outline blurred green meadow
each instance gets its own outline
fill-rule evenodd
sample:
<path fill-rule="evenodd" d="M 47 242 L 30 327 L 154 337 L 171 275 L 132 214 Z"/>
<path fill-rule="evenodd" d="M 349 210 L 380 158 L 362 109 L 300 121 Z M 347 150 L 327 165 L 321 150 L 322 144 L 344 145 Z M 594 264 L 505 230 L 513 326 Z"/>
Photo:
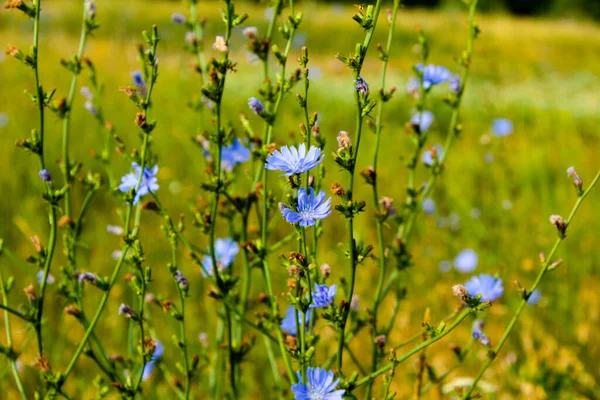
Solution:
<path fill-rule="evenodd" d="M 529 287 L 539 270 L 538 253 L 549 250 L 557 235 L 547 218 L 552 214 L 567 214 L 577 197 L 565 171 L 573 164 L 586 184 L 600 168 L 600 25 L 585 20 L 516 18 L 496 13 L 477 16 L 482 33 L 476 43 L 471 75 L 461 113 L 464 127 L 435 190 L 436 216 L 421 215 L 412 249 L 416 265 L 401 274 L 409 293 L 388 343 L 393 346 L 419 332 L 425 309 L 430 308 L 433 322 L 448 316 L 456 305 L 450 287 L 470 277 L 453 269 L 443 273 L 438 265 L 467 247 L 479 254 L 478 273 L 501 273 L 506 291 L 488 312 L 485 329 L 493 344 L 498 341 L 520 299 L 515 280 Z M 487 398 L 560 399 L 596 398 L 600 381 L 600 258 L 598 247 L 600 193 L 595 192 L 584 204 L 558 254 L 566 261 L 543 281 L 541 303 L 528 307 L 516 331 L 483 379 L 491 388 Z M 197 115 L 185 104 L 199 94 L 200 84 L 191 67 L 193 57 L 183 51 L 185 29 L 170 23 L 170 13 L 186 11 L 184 2 L 107 0 L 98 3 L 97 20 L 101 26 L 89 43 L 86 54 L 96 65 L 104 90 L 104 114 L 130 148 L 138 146 L 134 106 L 118 88 L 130 84 L 130 72 L 138 69 L 136 45 L 141 41 L 140 32 L 157 23 L 162 40 L 159 45 L 159 75 L 151 116 L 159 122 L 153 134 L 155 151 L 159 156 L 159 194 L 172 215 L 187 214 L 205 194 L 200 188 L 206 166 L 201 150 L 190 140 L 199 133 Z M 16 287 L 10 297 L 11 304 L 27 303 L 22 289 L 35 281 L 36 268 L 21 261 L 34 251 L 29 239 L 36 233 L 45 243 L 48 220 L 35 158 L 13 145 L 36 125 L 37 113 L 23 90 L 33 91 L 33 72 L 5 55 L 0 60 L 0 236 L 14 257 L 0 256 L 3 275 L 16 277 Z M 459 70 L 454 60 L 466 43 L 466 15 L 459 11 L 427 11 L 403 8 L 399 14 L 387 81 L 399 90 L 385 108 L 384 136 L 378 171 L 381 194 L 401 202 L 405 194 L 406 170 L 403 159 L 413 150 L 405 129 L 415 102 L 404 90 L 418 59 L 415 27 L 421 26 L 430 41 L 432 63 Z M 353 85 L 351 72 L 333 56 L 337 53 L 350 54 L 364 33 L 352 19 L 352 5 L 305 3 L 298 5 L 305 15 L 287 65 L 294 69 L 302 44 L 309 48 L 311 79 L 309 109 L 318 112 L 322 136 L 327 137 L 326 155 L 335 149 L 337 132 L 354 130 Z M 65 96 L 72 75 L 58 63 L 76 53 L 81 18 L 79 1 L 44 1 L 40 41 L 41 80 L 45 89 L 57 88 L 57 96 Z M 109 275 L 113 267 L 112 252 L 120 247 L 119 238 L 106 232 L 106 224 L 121 224 L 115 201 L 122 201 L 105 190 L 96 197 L 85 230 L 79 255 L 82 269 Z M 237 29 L 231 43 L 238 71 L 226 81 L 225 118 L 241 133 L 240 112 L 248 112 L 247 101 L 262 85 L 262 65 L 248 62 L 243 34 Z M 45 310 L 47 351 L 53 365 L 63 369 L 83 334 L 81 326 L 63 313 L 62 299 L 51 286 Z M 192 353 L 201 349 L 200 331 L 214 341 L 215 302 L 206 295 L 208 286 L 197 269 L 181 251 L 182 268 L 190 283 L 188 333 Z M 155 278 L 151 291 L 166 296 L 177 296 L 168 275 L 169 248 L 159 229 L 161 219 L 150 213 L 144 217 L 141 239 Z M 93 117 L 83 108 L 84 98 L 77 94 L 72 120 L 72 157 L 84 163 L 83 170 L 101 170 L 101 164 L 89 155 L 90 149 L 101 150 L 103 138 Z M 133 295 L 123 282 L 117 283 L 97 331 L 108 353 L 127 354 L 127 323 L 116 314 L 120 303 L 130 301 Z M 342 276 L 346 263 L 338 243 L 345 240 L 344 219 L 335 213 L 324 222 L 325 233 L 319 245 L 319 260 L 329 263 L 335 280 Z M 242 366 L 249 398 L 270 398 L 271 375 L 260 339 Z M 0 44 L 27 48 L 31 41 L 31 22 L 18 13 L 1 10 L 0 15 Z M 428 350 L 428 363 L 441 374 L 455 363 L 450 343 L 464 346 L 470 336 L 470 322 Z M 284 100 L 274 134 L 277 144 L 299 141 L 298 125 L 304 118 L 293 94 Z M 31 365 L 36 354 L 34 340 L 19 320 L 12 320 L 16 348 L 25 351 L 21 359 L 25 386 L 32 387 L 39 374 Z M 76 398 L 96 398 L 92 381 L 98 373 L 91 360 L 82 357 L 65 389 Z M 177 326 L 157 308 L 148 308 L 150 324 L 167 348 L 164 361 L 171 369 L 180 357 L 170 338 Z M 473 376 L 487 356 L 482 345 L 437 388 L 428 392 L 425 398 L 443 398 L 451 389 L 452 380 Z M 356 198 L 366 200 L 369 211 L 358 216 L 356 235 L 368 243 L 376 243 L 371 190 L 358 176 Z M 444 141 L 450 110 L 439 91 L 434 91 L 427 108 L 436 114 L 429 143 Z M 371 302 L 376 282 L 377 265 L 372 260 L 360 267 L 357 291 L 365 307 Z M 393 388 L 401 399 L 410 397 L 417 368 L 411 359 L 398 368 Z M 46 160 L 59 160 L 62 123 L 48 112 L 46 138 Z M 207 18 L 207 51 L 221 28 L 218 2 L 202 2 L 201 15 Z M 373 92 L 379 88 L 381 62 L 373 45 L 362 74 Z M 236 8 L 251 15 L 245 24 L 266 31 L 265 5 L 241 2 Z M 0 399 L 16 398 L 17 393 L 5 359 L 0 361 Z M 157 371 L 144 398 L 170 398 L 171 393 L 161 372 Z M 493 118 L 510 118 L 516 126 L 512 135 L 502 138 L 489 136 Z M 366 368 L 370 361 L 370 338 L 366 330 L 351 345 Z M 372 164 L 374 136 L 368 129 L 363 137 L 358 168 Z M 316 358 L 322 360 L 335 351 L 334 331 L 325 327 Z M 327 156 L 325 188 L 342 178 L 338 167 Z M 287 272 L 272 261 L 277 293 L 284 292 Z M 93 288 L 86 291 L 84 308 L 92 313 L 101 293 Z M 117 176 L 127 173 L 130 166 L 116 154 L 112 164 Z M 56 276 L 65 260 L 60 249 L 51 271 Z M 284 237 L 292 229 L 283 221 L 277 225 L 276 237 Z M 189 225 L 187 234 L 203 247 L 205 239 Z M 382 22 L 373 43 L 383 42 L 388 29 Z M 253 284 L 254 297 L 263 290 L 258 274 Z M 260 130 L 262 122 L 251 114 L 252 127 Z M 59 177 L 59 166 L 49 162 L 52 175 Z M 430 172 L 420 167 L 419 180 L 425 180 Z M 207 384 L 208 367 L 197 378 Z M 87 72 L 83 72 L 79 84 L 88 85 Z M 247 190 L 249 183 L 242 179 L 239 190 Z M 75 192 L 75 204 L 80 204 L 82 192 Z M 247 336 L 261 336 L 248 328 Z"/>

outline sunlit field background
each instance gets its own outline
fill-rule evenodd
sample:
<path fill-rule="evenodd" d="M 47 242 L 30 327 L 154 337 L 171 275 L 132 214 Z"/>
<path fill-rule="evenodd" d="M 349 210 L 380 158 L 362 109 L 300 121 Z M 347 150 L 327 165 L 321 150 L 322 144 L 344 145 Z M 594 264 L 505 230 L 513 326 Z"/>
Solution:
<path fill-rule="evenodd" d="M 502 274 L 506 292 L 488 312 L 486 331 L 493 344 L 497 342 L 520 298 L 514 280 L 530 286 L 539 268 L 539 252 L 549 250 L 557 233 L 547 220 L 551 214 L 567 214 L 575 200 L 575 192 L 565 170 L 573 164 L 586 184 L 600 167 L 600 26 L 584 19 L 522 18 L 493 13 L 477 16 L 482 33 L 476 43 L 472 72 L 462 108 L 463 134 L 456 143 L 433 197 L 438 207 L 434 216 L 421 214 L 413 247 L 415 266 L 401 275 L 409 293 L 388 343 L 397 344 L 419 332 L 427 306 L 435 322 L 448 316 L 455 306 L 450 287 L 470 277 L 455 270 L 443 273 L 438 265 L 467 247 L 479 254 L 478 272 Z M 558 254 L 566 261 L 543 281 L 541 303 L 528 307 L 517 329 L 485 377 L 489 398 L 558 399 L 597 398 L 600 381 L 600 260 L 598 245 L 600 192 L 590 194 Z M 98 21 L 101 27 L 90 41 L 85 55 L 94 61 L 105 89 L 104 114 L 130 148 L 138 145 L 134 106 L 118 88 L 130 84 L 130 72 L 138 69 L 136 46 L 141 40 L 140 32 L 157 23 L 162 40 L 158 50 L 160 67 L 152 117 L 159 122 L 153 136 L 160 167 L 159 178 L 161 200 L 173 214 L 186 213 L 204 196 L 199 184 L 206 179 L 204 156 L 191 139 L 198 134 L 198 116 L 185 104 L 199 93 L 200 83 L 190 67 L 193 58 L 183 51 L 184 29 L 169 22 L 171 13 L 184 11 L 183 2 L 98 1 Z M 47 216 L 35 159 L 14 146 L 15 140 L 25 137 L 34 126 L 38 114 L 22 90 L 33 91 L 32 71 L 0 54 L 0 236 L 14 257 L 0 257 L 3 275 L 17 278 L 10 302 L 14 305 L 28 301 L 21 289 L 35 282 L 35 267 L 21 261 L 34 251 L 28 238 L 36 234 L 46 242 Z M 455 59 L 466 45 L 466 15 L 458 10 L 426 11 L 404 7 L 399 14 L 388 79 L 399 91 L 386 108 L 379 172 L 381 194 L 400 201 L 404 198 L 406 170 L 403 159 L 413 150 L 405 130 L 414 102 L 404 89 L 417 60 L 415 26 L 422 26 L 431 44 L 430 61 L 458 71 Z M 326 155 L 337 148 L 335 137 L 340 130 L 354 130 L 353 85 L 351 72 L 333 56 L 338 52 L 349 54 L 364 34 L 352 19 L 352 5 L 301 3 L 304 19 L 287 65 L 294 68 L 302 45 L 308 46 L 311 72 L 310 111 L 318 111 L 322 134 L 327 138 Z M 72 75 L 58 63 L 76 53 L 81 18 L 79 3 L 55 0 L 43 2 L 40 50 L 41 80 L 45 89 L 56 88 L 58 96 L 65 96 Z M 120 199 L 105 190 L 95 198 L 83 237 L 80 261 L 83 269 L 109 275 L 114 264 L 110 254 L 120 246 L 119 238 L 106 232 L 106 224 L 121 224 L 115 205 Z M 240 29 L 232 36 L 232 57 L 238 64 L 236 73 L 227 79 L 224 118 L 241 131 L 239 113 L 248 112 L 247 101 L 261 86 L 262 66 L 248 61 Z M 79 324 L 63 314 L 62 300 L 51 285 L 45 310 L 47 353 L 54 366 L 64 368 L 84 332 Z M 187 325 L 191 351 L 199 352 L 201 331 L 214 341 L 215 302 L 207 296 L 208 284 L 197 269 L 181 251 L 182 270 L 191 282 Z M 161 220 L 150 212 L 144 216 L 141 239 L 145 247 L 147 264 L 154 269 L 153 293 L 176 297 L 166 266 L 171 254 L 159 228 Z M 84 97 L 77 94 L 72 123 L 72 157 L 85 163 L 83 169 L 100 171 L 102 166 L 89 155 L 89 149 L 101 150 L 103 139 L 96 122 L 83 107 Z M 116 315 L 120 302 L 131 302 L 132 292 L 119 280 L 96 332 L 109 353 L 127 354 L 127 323 Z M 243 368 L 248 398 L 267 398 L 272 382 L 262 342 L 258 339 Z M 325 233 L 320 243 L 319 260 L 330 264 L 335 280 L 344 272 L 345 260 L 337 244 L 345 239 L 344 219 L 335 213 L 324 222 Z M 0 44 L 27 48 L 31 41 L 31 22 L 18 13 L 0 12 Z M 470 335 L 469 322 L 428 350 L 428 363 L 441 374 L 455 363 L 450 344 L 465 345 Z M 301 110 L 292 94 L 284 100 L 273 136 L 279 145 L 297 141 Z M 39 375 L 31 364 L 36 355 L 34 338 L 16 318 L 12 320 L 16 349 L 25 349 L 21 359 L 25 386 L 31 388 Z M 66 388 L 76 398 L 95 399 L 93 380 L 99 372 L 90 360 L 82 357 Z M 180 356 L 171 339 L 174 322 L 155 307 L 148 308 L 148 317 L 157 337 L 166 345 L 165 364 L 172 367 Z M 474 375 L 487 355 L 481 345 L 442 384 L 424 397 L 436 399 L 451 391 L 453 380 Z M 435 90 L 428 106 L 436 116 L 429 143 L 443 142 L 450 110 Z M 360 267 L 357 290 L 366 308 L 374 293 L 377 267 L 372 260 Z M 410 396 L 416 371 L 414 359 L 399 366 L 393 387 L 401 400 Z M 60 159 L 61 122 L 48 112 L 46 140 L 47 160 Z M 217 2 L 202 5 L 201 14 L 207 18 L 207 52 L 216 34 L 222 34 Z M 256 26 L 263 33 L 267 23 L 264 5 L 241 3 L 236 8 L 251 15 L 244 26 Z M 157 370 L 144 393 L 147 399 L 169 398 L 171 394 L 162 372 Z M 377 242 L 371 210 L 358 216 L 356 235 L 370 244 Z M 0 399 L 16 398 L 17 393 L 5 359 L 0 361 Z M 381 65 L 373 45 L 362 76 L 377 91 Z M 502 117 L 514 121 L 514 134 L 504 138 L 490 137 L 492 119 Z M 370 338 L 366 331 L 351 345 L 366 368 L 370 361 Z M 365 131 L 358 169 L 371 165 L 375 135 Z M 321 361 L 335 350 L 334 330 L 325 328 L 316 359 Z M 273 259 L 275 293 L 284 292 L 287 272 Z M 324 187 L 338 181 L 342 175 L 329 156 Z M 357 199 L 364 199 L 372 211 L 370 188 L 357 176 Z M 86 289 L 85 306 L 92 313 L 101 293 Z M 113 167 L 118 177 L 129 171 L 126 161 L 115 154 Z M 281 220 L 275 234 L 279 239 L 291 231 L 288 224 Z M 188 235 L 204 248 L 205 239 L 189 225 Z M 57 276 L 64 257 L 59 249 L 51 272 Z M 384 42 L 387 27 L 382 23 L 373 43 Z M 255 272 L 254 296 L 262 291 L 262 283 Z M 250 121 L 257 130 L 263 123 L 252 114 Z M 208 367 L 196 378 L 208 382 Z M 58 165 L 50 163 L 50 172 L 59 177 Z M 242 178 L 239 190 L 246 190 L 250 184 Z M 81 203 L 81 193 L 75 192 L 75 204 Z M 80 84 L 89 82 L 84 71 Z M 261 336 L 248 328 L 248 336 Z"/>

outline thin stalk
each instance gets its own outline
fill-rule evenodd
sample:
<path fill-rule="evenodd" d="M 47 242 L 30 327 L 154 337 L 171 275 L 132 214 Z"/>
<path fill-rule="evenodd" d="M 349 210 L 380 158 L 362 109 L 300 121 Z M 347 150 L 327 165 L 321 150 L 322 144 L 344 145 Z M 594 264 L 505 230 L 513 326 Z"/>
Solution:
<path fill-rule="evenodd" d="M 513 330 L 528 302 L 529 295 L 524 295 L 514 315 L 498 343 L 490 353 L 488 359 L 477 375 L 472 384 L 462 397 L 464 399 L 469 399 L 483 375 L 493 362 L 504 345 Z M 561 235 L 555 242 L 550 252 L 543 263 L 540 271 L 530 290 L 525 293 L 531 294 L 535 291 L 552 265 L 552 260 L 558 248 L 566 237 L 565 235 Z M 597 183 L 600 178 L 600 170 L 587 189 L 578 198 L 566 221 L 567 227 L 570 227 L 571 223 L 582 203 Z"/>

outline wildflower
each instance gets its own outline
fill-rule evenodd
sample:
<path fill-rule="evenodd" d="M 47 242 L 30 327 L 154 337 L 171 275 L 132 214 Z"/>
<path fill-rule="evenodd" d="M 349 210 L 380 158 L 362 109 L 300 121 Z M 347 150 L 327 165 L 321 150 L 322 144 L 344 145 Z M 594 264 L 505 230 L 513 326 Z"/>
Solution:
<path fill-rule="evenodd" d="M 337 285 L 332 285 L 328 287 L 324 285 L 315 284 L 315 290 L 312 294 L 313 301 L 309 308 L 315 308 L 326 307 L 332 304 L 337 289 Z"/>
<path fill-rule="evenodd" d="M 124 228 L 120 226 L 111 225 L 107 225 L 106 229 L 108 233 L 119 236 L 124 234 Z"/>
<path fill-rule="evenodd" d="M 133 204 L 136 205 L 142 197 L 149 193 L 153 193 L 159 189 L 156 176 L 158 171 L 158 165 L 156 165 L 151 169 L 145 166 L 141 179 L 139 187 L 135 194 Z M 124 193 L 136 188 L 141 172 L 141 168 L 137 163 L 133 162 L 131 167 L 136 171 L 126 175 L 121 178 L 121 183 L 118 187 L 120 191 Z"/>
<path fill-rule="evenodd" d="M 572 178 L 574 186 L 578 189 L 578 192 L 582 193 L 582 189 L 583 183 L 581 179 L 573 166 L 572 166 L 567 169 L 567 172 L 568 176 Z"/>
<path fill-rule="evenodd" d="M 41 179 L 45 182 L 48 183 L 52 183 L 52 178 L 48 170 L 46 169 L 42 169 L 38 174 Z"/>
<path fill-rule="evenodd" d="M 94 17 L 97 11 L 97 7 L 95 1 L 93 0 L 86 0 L 87 13 L 89 17 Z"/>
<path fill-rule="evenodd" d="M 120 259 L 122 255 L 122 251 L 120 250 L 114 250 L 111 255 L 112 259 L 116 260 Z"/>
<path fill-rule="evenodd" d="M 92 92 L 89 87 L 85 86 L 83 86 L 82 88 L 81 86 L 80 93 L 88 100 L 92 100 L 94 96 Z"/>
<path fill-rule="evenodd" d="M 243 163 L 249 160 L 251 155 L 250 149 L 246 148 L 237 138 L 233 140 L 232 145 L 222 147 L 221 154 L 221 167 L 228 171 L 232 171 L 235 166 L 239 164 Z"/>
<path fill-rule="evenodd" d="M 184 15 L 177 13 L 173 13 L 171 16 L 171 22 L 178 25 L 184 25 L 187 21 L 186 17 Z"/>
<path fill-rule="evenodd" d="M 492 127 L 492 135 L 498 137 L 505 137 L 510 135 L 513 131 L 513 123 L 509 119 L 503 118 L 498 118 L 493 120 Z"/>
<path fill-rule="evenodd" d="M 396 211 L 393 205 L 393 199 L 385 196 L 382 196 L 379 202 L 384 211 L 388 213 L 388 215 L 395 216 L 396 216 Z"/>
<path fill-rule="evenodd" d="M 187 290 L 189 285 L 187 279 L 178 269 L 175 274 L 175 279 L 182 290 Z"/>
<path fill-rule="evenodd" d="M 325 263 L 320 266 L 321 275 L 324 277 L 329 277 L 330 273 L 331 273 L 331 269 L 329 265 Z"/>
<path fill-rule="evenodd" d="M 561 235 L 562 236 L 564 236 L 566 232 L 567 226 L 567 222 L 559 215 L 552 215 L 549 219 L 552 224 L 556 227 Z"/>
<path fill-rule="evenodd" d="M 155 346 L 154 351 L 149 361 L 144 367 L 142 378 L 143 381 L 147 380 L 150 376 L 157 362 L 163 357 L 164 351 L 164 347 L 161 342 L 157 340 L 153 340 Z"/>
<path fill-rule="evenodd" d="M 528 298 L 527 303 L 529 305 L 534 305 L 538 304 L 541 299 L 541 292 L 539 289 L 535 289 L 534 291 L 530 293 Z"/>
<path fill-rule="evenodd" d="M 265 111 L 264 106 L 260 100 L 255 97 L 251 97 L 248 102 L 249 107 L 252 109 L 254 113 L 258 115 L 262 115 Z"/>
<path fill-rule="evenodd" d="M 86 101 L 84 104 L 84 108 L 91 114 L 94 116 L 96 116 L 98 115 L 98 111 L 97 109 L 91 101 Z"/>
<path fill-rule="evenodd" d="M 225 40 L 223 36 L 216 36 L 215 41 L 212 48 L 220 52 L 227 52 L 228 50 L 227 42 Z"/>
<path fill-rule="evenodd" d="M 252 26 L 253 27 L 248 27 L 244 28 L 242 32 L 244 36 L 246 36 L 249 40 L 254 41 L 257 39 L 258 35 L 258 30 L 257 28 Z"/>
<path fill-rule="evenodd" d="M 454 265 L 457 270 L 464 273 L 468 273 L 473 272 L 476 268 L 478 264 L 478 255 L 474 250 L 470 249 L 465 249 L 460 252 L 454 259 Z"/>
<path fill-rule="evenodd" d="M 312 145 L 307 153 L 306 149 L 306 145 L 302 142 L 297 149 L 294 147 L 283 146 L 280 151 L 276 150 L 266 158 L 265 168 L 269 170 L 279 170 L 285 172 L 280 176 L 290 176 L 296 174 L 302 174 L 318 166 L 323 160 L 324 156 L 319 148 Z"/>
<path fill-rule="evenodd" d="M 230 238 L 224 239 L 217 239 L 215 243 L 215 257 L 219 270 L 230 266 L 234 260 L 239 250 L 238 244 Z M 210 276 L 213 274 L 213 267 L 212 258 L 210 255 L 210 250 L 207 250 L 208 254 L 204 256 L 202 264 Z"/>
<path fill-rule="evenodd" d="M 297 372 L 299 383 L 292 385 L 292 392 L 293 390 L 295 400 L 342 400 L 345 390 L 335 390 L 340 380 L 338 379 L 334 380 L 334 373 L 325 369 L 309 367 L 306 372 L 307 380 L 307 384 L 302 383 L 302 374 Z"/>
<path fill-rule="evenodd" d="M 349 149 L 352 145 L 348 132 L 344 131 L 340 131 L 338 135 L 337 134 L 337 139 L 339 147 L 338 152 L 343 149 Z"/>
<path fill-rule="evenodd" d="M 419 132 L 426 132 L 430 127 L 434 120 L 434 116 L 432 112 L 425 109 L 422 113 L 418 113 L 413 114 L 410 122 L 415 126 L 419 126 Z"/>
<path fill-rule="evenodd" d="M 452 76 L 449 70 L 444 67 L 431 64 L 425 66 L 422 64 L 418 64 L 415 68 L 422 73 L 423 88 L 427 90 L 434 86 L 445 82 L 449 80 Z"/>
<path fill-rule="evenodd" d="M 424 212 L 429 215 L 434 215 L 436 210 L 436 206 L 434 200 L 430 198 L 426 198 L 422 201 L 421 205 Z"/>
<path fill-rule="evenodd" d="M 291 336 L 296 336 L 297 334 L 296 326 L 295 309 L 294 307 L 290 305 L 287 310 L 285 316 L 282 321 L 280 326 L 282 331 Z M 308 310 L 305 315 L 305 323 L 307 329 L 310 319 L 311 310 Z M 299 321 L 300 324 L 303 321 Z"/>
<path fill-rule="evenodd" d="M 43 281 L 44 273 L 44 271 L 40 271 L 36 274 L 36 278 L 39 284 L 42 285 Z M 51 284 L 55 282 L 55 279 L 53 275 L 49 273 L 47 277 L 46 282 L 47 284 Z"/>
<path fill-rule="evenodd" d="M 485 274 L 481 274 L 478 276 L 474 276 L 464 284 L 471 298 L 481 294 L 481 301 L 494 301 L 502 295 L 504 288 L 503 290 L 502 280 L 491 275 Z"/>
<path fill-rule="evenodd" d="M 97 278 L 95 274 L 88 272 L 86 272 L 79 275 L 78 280 L 79 283 L 86 282 L 93 284 L 94 284 L 97 282 Z"/>
<path fill-rule="evenodd" d="M 119 308 L 118 314 L 120 315 L 124 315 L 126 319 L 127 318 L 130 319 L 134 317 L 135 315 L 134 311 L 127 305 L 122 303 Z"/>
<path fill-rule="evenodd" d="M 420 82 L 419 78 L 412 78 L 407 82 L 406 89 L 408 93 L 414 97 L 418 97 L 420 93 L 419 92 Z"/>
<path fill-rule="evenodd" d="M 358 77 L 356 81 L 355 82 L 355 90 L 361 94 L 366 95 L 369 93 L 369 87 L 367 83 L 362 77 Z"/>
<path fill-rule="evenodd" d="M 480 343 L 485 346 L 489 346 L 490 345 L 490 341 L 488 337 L 483 333 L 484 321 L 482 320 L 476 320 L 473 326 L 472 333 L 472 337 L 475 339 L 479 340 Z"/>
<path fill-rule="evenodd" d="M 453 92 L 457 93 L 459 92 L 461 88 L 461 84 L 459 75 L 457 74 L 456 74 L 452 76 L 449 81 L 449 89 Z"/>
<path fill-rule="evenodd" d="M 452 286 L 453 294 L 453 295 L 459 297 L 463 299 L 468 298 L 470 297 L 469 293 L 467 289 L 464 285 L 459 284 Z"/>
<path fill-rule="evenodd" d="M 138 89 L 142 95 L 142 96 L 146 96 L 147 94 L 147 87 L 142 74 L 140 71 L 135 71 L 131 73 L 131 75 L 134 84 Z"/>
<path fill-rule="evenodd" d="M 379 335 L 375 337 L 374 341 L 377 346 L 381 349 L 383 349 L 387 343 L 387 337 L 384 335 Z"/>
<path fill-rule="evenodd" d="M 301 227 L 312 226 L 316 225 L 316 220 L 320 220 L 325 218 L 332 213 L 330 206 L 331 202 L 331 198 L 325 200 L 326 195 L 324 191 L 320 191 L 316 198 L 313 188 L 309 188 L 310 194 L 308 194 L 305 188 L 299 188 L 298 197 L 297 212 L 289 208 L 283 210 L 282 213 L 287 222 L 294 224 L 298 222 Z"/>
<path fill-rule="evenodd" d="M 434 165 L 435 162 L 439 160 L 439 158 L 443 156 L 444 154 L 442 146 L 440 144 L 436 144 L 429 149 L 423 152 L 421 158 L 421 160 L 425 165 L 430 166 Z"/>

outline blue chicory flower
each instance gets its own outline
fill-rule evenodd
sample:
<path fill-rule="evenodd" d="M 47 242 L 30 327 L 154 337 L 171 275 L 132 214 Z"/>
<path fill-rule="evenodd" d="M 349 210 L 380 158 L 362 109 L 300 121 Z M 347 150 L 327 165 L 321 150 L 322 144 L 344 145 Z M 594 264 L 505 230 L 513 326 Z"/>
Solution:
<path fill-rule="evenodd" d="M 527 303 L 529 305 L 534 305 L 538 304 L 542 297 L 541 292 L 539 289 L 535 289 L 529 296 Z"/>
<path fill-rule="evenodd" d="M 423 81 L 423 88 L 427 90 L 436 85 L 446 82 L 452 78 L 452 74 L 448 69 L 444 67 L 431 64 L 424 66 L 423 64 L 419 64 L 414 67 L 422 73 Z"/>
<path fill-rule="evenodd" d="M 307 384 L 302 383 L 302 375 L 299 371 L 298 374 L 299 383 L 291 386 L 296 400 L 342 400 L 345 390 L 335 390 L 340 380 L 340 379 L 334 380 L 334 375 L 332 371 L 328 371 L 324 369 L 308 367 L 307 372 Z"/>
<path fill-rule="evenodd" d="M 355 82 L 355 90 L 361 94 L 365 95 L 369 93 L 369 87 L 367 83 L 362 77 L 358 77 L 356 81 Z"/>
<path fill-rule="evenodd" d="M 286 220 L 288 222 L 292 224 L 299 223 L 301 227 L 313 226 L 316 224 L 316 220 L 320 220 L 325 218 L 331 214 L 331 198 L 325 200 L 326 195 L 324 191 L 320 191 L 316 198 L 314 191 L 311 186 L 309 189 L 311 194 L 308 194 L 305 188 L 300 188 L 298 192 L 298 200 L 297 211 L 293 210 L 286 205 L 282 204 L 280 208 L 283 216 Z"/>
<path fill-rule="evenodd" d="M 324 156 L 319 148 L 311 146 L 307 154 L 305 143 L 301 143 L 297 149 L 294 147 L 282 146 L 281 151 L 276 150 L 266 158 L 265 168 L 269 170 L 279 170 L 285 172 L 280 176 L 290 176 L 296 174 L 302 174 L 318 166 L 323 160 Z"/>
<path fill-rule="evenodd" d="M 184 15 L 177 13 L 173 13 L 171 16 L 171 22 L 173 22 L 175 24 L 182 25 L 186 23 L 187 21 L 186 17 Z"/>
<path fill-rule="evenodd" d="M 140 93 L 143 97 L 147 95 L 147 87 L 142 74 L 140 71 L 135 71 L 131 73 L 131 76 L 134 84 L 138 89 Z"/>
<path fill-rule="evenodd" d="M 215 256 L 218 268 L 221 269 L 228 267 L 232 264 L 239 251 L 239 246 L 234 240 L 230 238 L 218 239 L 215 242 Z M 212 259 L 210 255 L 210 249 L 207 249 L 208 254 L 204 256 L 202 264 L 210 276 L 213 274 L 213 266 Z"/>
<path fill-rule="evenodd" d="M 439 158 L 443 156 L 444 152 L 443 151 L 443 147 L 439 144 L 435 144 L 432 148 L 427 150 L 422 153 L 422 155 L 421 159 L 424 164 L 428 166 L 432 166 L 434 163 L 434 155 L 433 151 L 435 151 L 435 159 L 439 160 Z"/>
<path fill-rule="evenodd" d="M 436 206 L 434 200 L 430 198 L 426 198 L 422 201 L 421 205 L 424 212 L 429 215 L 434 215 L 436 210 Z"/>
<path fill-rule="evenodd" d="M 225 170 L 230 171 L 237 165 L 245 162 L 249 160 L 251 155 L 250 150 L 246 147 L 236 138 L 233 141 L 231 145 L 222 147 L 221 156 L 221 165 Z"/>
<path fill-rule="evenodd" d="M 481 274 L 470 279 L 465 283 L 466 289 L 472 297 L 479 295 L 481 295 L 481 301 L 493 301 L 497 299 L 502 295 L 504 290 L 501 279 L 487 274 Z"/>
<path fill-rule="evenodd" d="M 48 183 L 52 183 L 52 179 L 51 175 L 47 169 L 42 169 L 38 174 L 41 179 L 45 182 Z"/>
<path fill-rule="evenodd" d="M 151 357 L 147 364 L 145 365 L 144 370 L 142 376 L 142 380 L 145 381 L 149 378 L 157 362 L 163 357 L 164 353 L 164 346 L 158 340 L 154 340 L 156 346 L 154 352 Z"/>
<path fill-rule="evenodd" d="M 251 97 L 248 102 L 249 107 L 253 110 L 254 113 L 258 115 L 262 115 L 263 114 L 265 110 L 264 106 L 260 100 L 255 97 Z"/>
<path fill-rule="evenodd" d="M 151 169 L 145 166 L 144 171 L 139 188 L 135 194 L 133 204 L 136 205 L 142 197 L 149 193 L 155 193 L 159 188 L 156 177 L 158 170 L 158 165 L 156 165 Z M 141 166 L 134 162 L 132 164 L 133 172 L 126 175 L 121 178 L 121 183 L 118 187 L 120 191 L 125 193 L 128 192 L 136 187 L 141 171 Z"/>
<path fill-rule="evenodd" d="M 478 264 L 478 255 L 474 250 L 470 249 L 464 249 L 455 257 L 454 261 L 454 265 L 457 270 L 464 273 L 469 273 L 473 272 L 476 268 Z"/>
<path fill-rule="evenodd" d="M 459 75 L 457 74 L 456 74 L 452 76 L 449 81 L 449 89 L 453 92 L 457 93 L 459 92 L 461 88 L 461 84 Z"/>
<path fill-rule="evenodd" d="M 84 107 L 88 112 L 94 116 L 96 116 L 98 115 L 98 111 L 97 109 L 92 102 L 88 100 L 84 103 Z"/>
<path fill-rule="evenodd" d="M 483 333 L 484 321 L 482 320 L 476 320 L 473 326 L 472 332 L 472 336 L 473 338 L 478 340 L 481 344 L 485 346 L 489 346 L 490 342 L 489 338 Z"/>
<path fill-rule="evenodd" d="M 336 285 L 332 285 L 329 287 L 326 285 L 315 284 L 315 290 L 312 294 L 313 303 L 308 307 L 313 308 L 327 307 L 332 304 L 336 293 L 337 287 Z"/>
<path fill-rule="evenodd" d="M 280 327 L 282 331 L 291 336 L 296 336 L 297 334 L 296 326 L 295 309 L 291 304 L 287 309 L 286 314 L 281 323 Z M 307 330 L 310 320 L 311 311 L 308 310 L 305 315 L 305 323 Z M 301 323 L 301 320 L 298 321 Z"/>
<path fill-rule="evenodd" d="M 414 113 L 410 121 L 414 126 L 418 126 L 420 132 L 426 132 L 430 127 L 434 120 L 434 116 L 432 112 L 425 109 L 422 113 Z"/>
<path fill-rule="evenodd" d="M 493 136 L 500 137 L 505 137 L 510 135 L 513 131 L 514 126 L 511 120 L 504 118 L 498 118 L 493 120 L 492 127 L 492 132 Z"/>
<path fill-rule="evenodd" d="M 40 271 L 36 274 L 36 278 L 37 280 L 40 285 L 43 283 L 44 271 Z M 46 282 L 47 284 L 51 284 L 55 282 L 55 279 L 53 275 L 49 273 L 47 277 Z"/>

